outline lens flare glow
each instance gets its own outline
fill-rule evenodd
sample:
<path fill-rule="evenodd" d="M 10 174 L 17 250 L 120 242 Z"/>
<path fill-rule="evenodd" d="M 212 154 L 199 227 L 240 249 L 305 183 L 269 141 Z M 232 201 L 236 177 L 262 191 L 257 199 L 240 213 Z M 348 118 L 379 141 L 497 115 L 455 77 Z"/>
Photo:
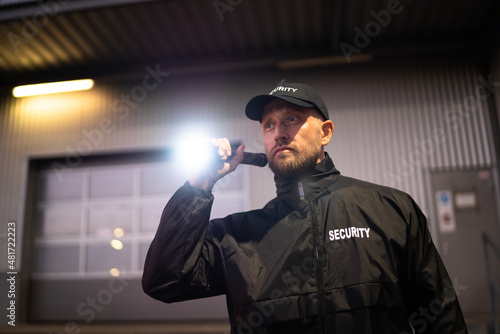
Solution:
<path fill-rule="evenodd" d="M 116 249 L 117 250 L 121 250 L 123 248 L 123 244 L 120 240 L 113 239 L 110 243 L 112 248 Z"/>
<path fill-rule="evenodd" d="M 112 268 L 111 270 L 110 268 L 110 274 L 114 277 L 118 277 L 120 275 L 120 271 L 116 268 Z"/>
<path fill-rule="evenodd" d="M 115 237 L 120 238 L 124 236 L 124 230 L 121 228 L 115 228 L 113 233 Z"/>
<path fill-rule="evenodd" d="M 216 156 L 215 147 L 208 141 L 206 136 L 197 134 L 195 135 L 189 136 L 180 141 L 176 155 L 176 159 L 181 165 L 183 170 L 189 173 L 197 172 L 201 170 L 211 163 Z"/>

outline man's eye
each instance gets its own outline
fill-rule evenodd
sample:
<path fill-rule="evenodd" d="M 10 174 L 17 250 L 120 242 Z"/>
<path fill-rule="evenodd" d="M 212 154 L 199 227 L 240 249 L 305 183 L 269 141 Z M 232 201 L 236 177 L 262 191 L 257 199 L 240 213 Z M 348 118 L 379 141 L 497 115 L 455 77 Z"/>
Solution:
<path fill-rule="evenodd" d="M 264 129 L 271 129 L 272 127 L 272 123 L 267 123 L 264 125 Z"/>
<path fill-rule="evenodd" d="M 288 119 L 289 122 L 295 122 L 297 119 L 297 117 L 295 116 L 290 116 Z"/>

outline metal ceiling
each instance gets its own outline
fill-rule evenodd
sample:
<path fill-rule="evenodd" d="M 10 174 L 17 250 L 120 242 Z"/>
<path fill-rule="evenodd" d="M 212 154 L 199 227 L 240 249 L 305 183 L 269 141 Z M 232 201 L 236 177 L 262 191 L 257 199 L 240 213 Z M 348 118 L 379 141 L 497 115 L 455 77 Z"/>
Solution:
<path fill-rule="evenodd" d="M 222 68 L 259 66 L 306 66 L 326 62 L 345 61 L 342 46 L 356 48 L 356 52 L 381 57 L 445 51 L 459 52 L 466 51 L 487 52 L 498 45 L 500 18 L 500 1 L 496 0 L 399 0 L 365 0 L 357 1 L 335 0 L 183 0 L 145 1 L 121 0 L 99 1 L 46 0 L 42 1 L 0 1 L 0 85 L 4 86 L 50 79 L 69 79 L 84 76 L 108 75 L 143 70 L 146 65 L 161 63 L 164 68 L 202 70 Z M 302 58 L 302 63 L 286 63 L 282 61 Z M 361 39 L 359 31 L 367 33 L 368 39 Z"/>

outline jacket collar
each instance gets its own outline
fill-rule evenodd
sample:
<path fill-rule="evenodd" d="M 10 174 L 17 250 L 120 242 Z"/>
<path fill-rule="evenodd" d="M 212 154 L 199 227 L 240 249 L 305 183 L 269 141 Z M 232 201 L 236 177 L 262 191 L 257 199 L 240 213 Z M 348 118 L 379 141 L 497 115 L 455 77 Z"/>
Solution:
<path fill-rule="evenodd" d="M 289 179 L 279 178 L 275 177 L 275 182 L 277 190 L 277 196 L 291 201 L 295 203 L 304 199 L 304 197 L 316 191 L 321 190 L 329 186 L 336 178 L 340 173 L 335 167 L 333 161 L 325 151 L 325 158 L 317 164 L 307 173 L 305 173 L 302 177 Z M 331 180 L 331 182 L 326 182 L 327 180 Z"/>

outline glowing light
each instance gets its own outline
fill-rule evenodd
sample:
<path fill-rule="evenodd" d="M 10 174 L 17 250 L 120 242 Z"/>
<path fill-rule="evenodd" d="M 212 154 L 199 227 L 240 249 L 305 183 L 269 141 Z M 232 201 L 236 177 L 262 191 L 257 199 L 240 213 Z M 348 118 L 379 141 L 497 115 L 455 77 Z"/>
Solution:
<path fill-rule="evenodd" d="M 120 238 L 124 236 L 124 230 L 121 228 L 115 228 L 113 233 L 115 237 Z"/>
<path fill-rule="evenodd" d="M 120 275 L 120 271 L 116 268 L 112 268 L 111 270 L 110 268 L 110 274 L 114 277 L 118 277 Z"/>
<path fill-rule="evenodd" d="M 110 243 L 113 248 L 117 250 L 121 250 L 123 248 L 123 244 L 120 240 L 112 239 Z"/>
<path fill-rule="evenodd" d="M 29 85 L 18 86 L 13 89 L 12 93 L 14 97 L 24 97 L 29 96 L 50 94 L 75 91 L 87 90 L 92 88 L 94 84 L 93 80 L 89 79 L 84 79 L 82 80 L 75 80 L 58 82 L 37 84 Z"/>
<path fill-rule="evenodd" d="M 202 169 L 212 162 L 215 156 L 215 148 L 212 144 L 208 142 L 207 137 L 199 134 L 188 136 L 183 140 L 180 141 L 179 148 L 176 155 L 179 162 L 182 166 L 182 168 L 188 172 L 195 172 Z"/>
<path fill-rule="evenodd" d="M 101 111 L 93 107 L 97 101 L 106 101 L 109 97 L 106 93 L 94 87 L 92 90 L 72 92 L 61 94 L 54 94 L 25 97 L 15 100 L 19 101 L 19 106 L 15 112 L 17 117 L 26 122 L 34 122 L 36 128 L 32 130 L 43 132 L 48 131 L 56 124 L 62 128 L 76 124 L 84 117 L 95 120 L 95 128 L 98 129 L 105 123 L 99 123 L 102 116 Z"/>

